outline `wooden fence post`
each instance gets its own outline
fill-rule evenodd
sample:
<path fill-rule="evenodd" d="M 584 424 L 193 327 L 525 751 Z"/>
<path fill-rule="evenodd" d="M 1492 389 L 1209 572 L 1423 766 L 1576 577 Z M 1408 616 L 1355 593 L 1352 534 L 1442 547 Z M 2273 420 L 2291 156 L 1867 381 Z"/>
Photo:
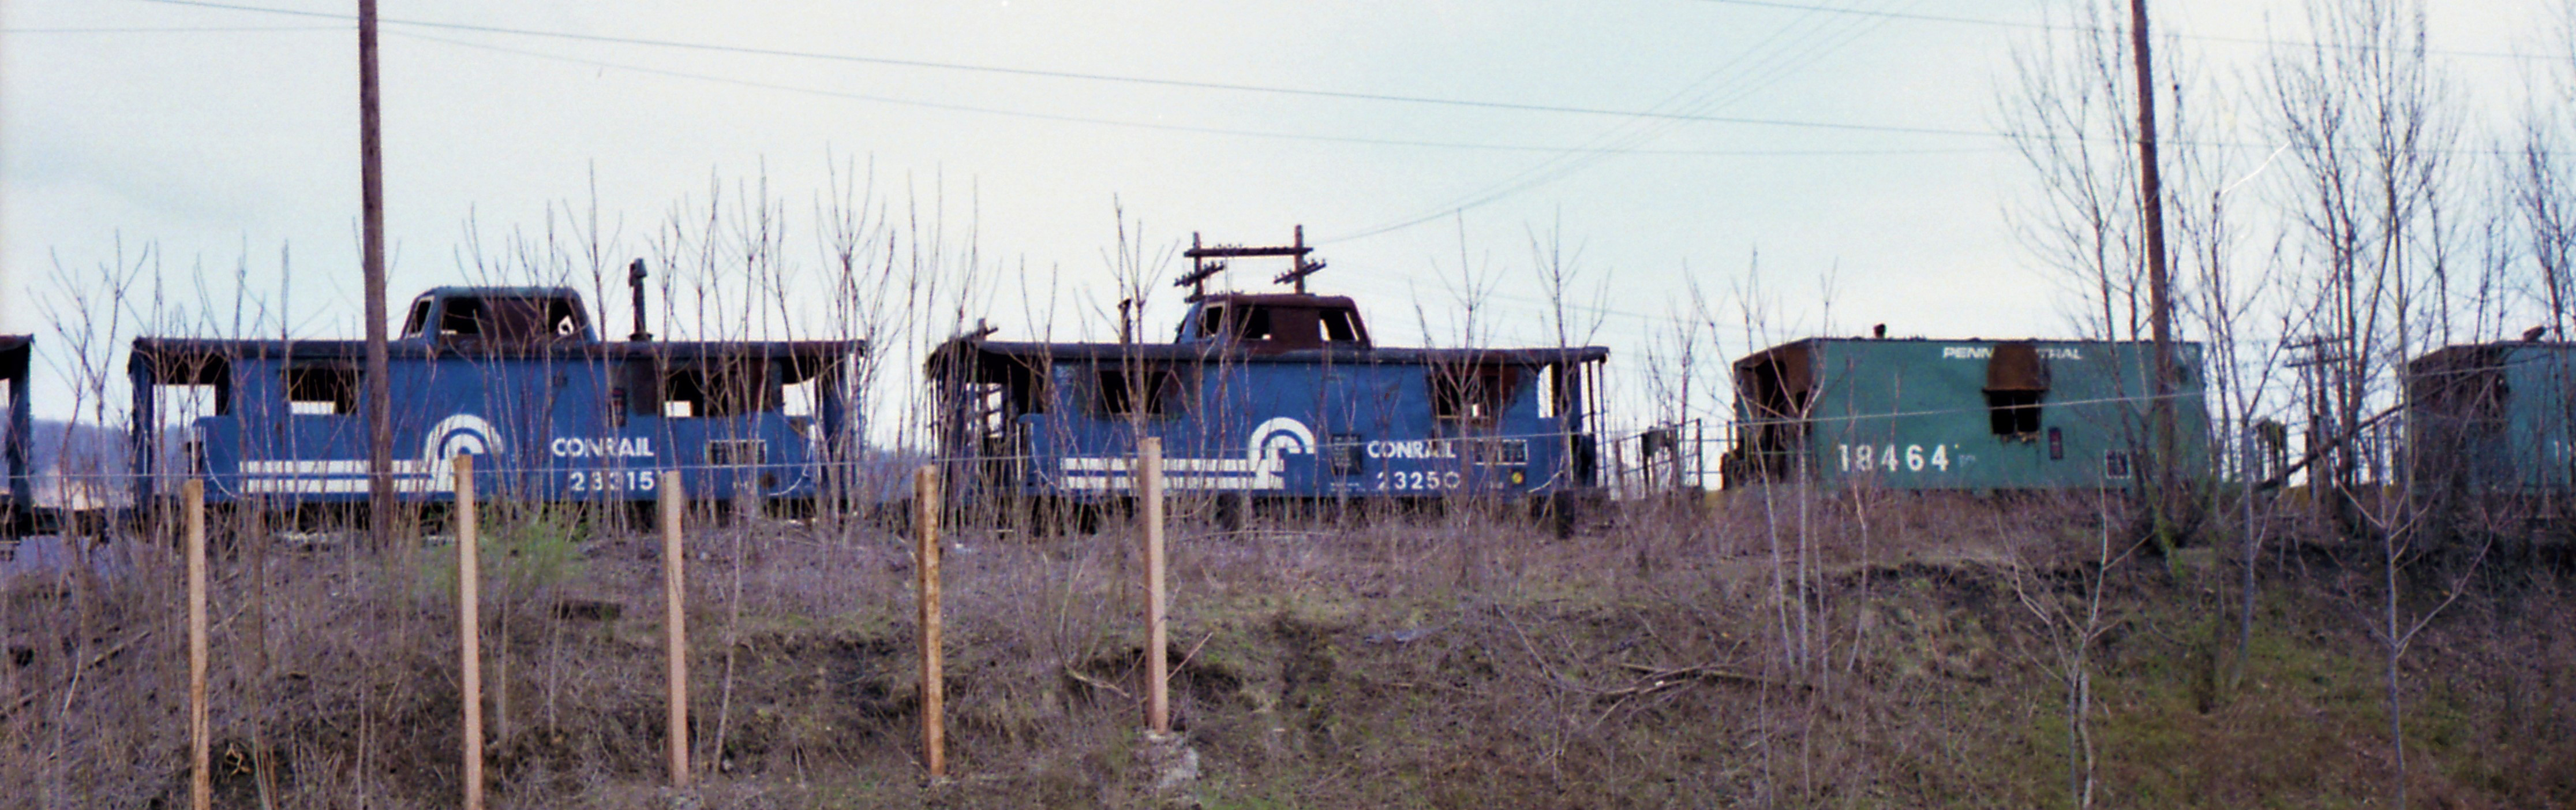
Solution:
<path fill-rule="evenodd" d="M 189 725 L 191 741 L 191 806 L 196 810 L 208 810 L 211 806 L 210 727 L 207 688 L 209 661 L 208 616 L 208 582 L 203 479 L 189 478 L 182 485 L 185 514 L 186 550 L 187 630 Z"/>
<path fill-rule="evenodd" d="M 917 470 L 915 478 L 915 526 L 919 598 L 922 743 L 928 773 L 933 779 L 944 778 L 944 694 L 939 523 L 942 508 L 937 467 L 926 464 Z"/>
<path fill-rule="evenodd" d="M 1156 733 L 1169 733 L 1168 692 L 1168 651 L 1165 592 L 1164 525 L 1164 482 L 1162 476 L 1162 447 L 1159 437 L 1147 437 L 1140 441 L 1137 483 L 1145 538 L 1145 565 L 1148 633 L 1146 653 L 1149 728 Z"/>
<path fill-rule="evenodd" d="M 484 797 L 482 689 L 479 634 L 479 538 L 473 472 L 473 455 L 461 453 L 453 458 L 454 515 L 458 568 L 457 588 L 463 719 L 462 751 L 463 801 L 464 810 L 482 810 Z"/>
<path fill-rule="evenodd" d="M 687 648 L 684 607 L 684 549 L 681 534 L 681 521 L 685 503 L 681 474 L 677 470 L 660 473 L 660 527 L 663 543 L 662 553 L 666 610 L 665 623 L 668 710 L 667 714 L 669 778 L 674 789 L 687 789 L 690 780 L 689 749 Z"/>

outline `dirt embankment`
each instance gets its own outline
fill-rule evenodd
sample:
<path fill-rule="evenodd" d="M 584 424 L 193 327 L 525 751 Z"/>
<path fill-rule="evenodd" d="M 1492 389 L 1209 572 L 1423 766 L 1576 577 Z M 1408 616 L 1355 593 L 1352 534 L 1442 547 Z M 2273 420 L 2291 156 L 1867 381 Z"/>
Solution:
<path fill-rule="evenodd" d="M 2206 548 L 2159 560 L 2130 556 L 2098 576 L 2099 522 L 2021 511 L 1868 514 L 1824 504 L 1801 530 L 1762 522 L 1760 512 L 1634 520 L 1581 541 L 1464 517 L 1319 530 L 1185 533 L 1174 543 L 1174 714 L 1199 759 L 1196 779 L 1162 792 L 1138 734 L 1142 650 L 1135 568 L 1117 534 L 1031 540 L 964 531 L 951 540 L 947 569 L 952 784 L 921 784 L 909 561 L 901 541 L 881 531 L 778 526 L 699 537 L 691 564 L 693 746 L 708 807 L 1119 806 L 1193 802 L 1212 807 L 2042 806 L 2087 790 L 2103 806 L 2333 806 L 2388 798 L 2396 783 L 2374 562 L 2304 546 L 2262 558 L 2253 633 L 2239 658 L 2237 569 Z M 457 795 L 458 689 L 448 582 L 437 548 L 408 559 L 325 545 L 272 553 L 263 612 L 253 614 L 246 553 L 218 565 L 215 706 L 218 805 L 258 807 L 261 740 L 279 807 L 445 807 Z M 558 519 L 492 533 L 486 661 L 489 774 L 497 807 L 658 807 L 664 738 L 656 551 L 639 538 Z M 0 793 L 31 807 L 167 807 L 185 799 L 184 676 L 174 567 L 141 554 L 131 577 L 27 576 L 8 583 L 0 680 Z M 2562 571 L 2488 561 L 2399 660 L 2409 802 L 2454 807 L 2533 807 L 2576 803 L 2576 647 Z M 2405 576 L 2401 613 L 2422 617 L 2457 579 L 2434 559 Z M 268 672 L 256 660 L 253 633 L 266 632 Z"/>

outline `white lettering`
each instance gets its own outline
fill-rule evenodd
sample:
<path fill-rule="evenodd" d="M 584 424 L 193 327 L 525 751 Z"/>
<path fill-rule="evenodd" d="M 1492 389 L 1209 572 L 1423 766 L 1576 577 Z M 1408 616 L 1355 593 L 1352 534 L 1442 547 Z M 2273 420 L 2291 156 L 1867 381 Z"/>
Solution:
<path fill-rule="evenodd" d="M 1942 349 L 1942 359 L 1955 359 L 1978 360 L 1991 358 L 1994 349 L 1990 346 L 1949 346 Z M 2076 347 L 2036 347 L 2034 353 L 2043 358 L 2076 361 L 2082 360 L 2081 349 Z"/>
<path fill-rule="evenodd" d="M 1404 441 L 1372 441 L 1364 444 L 1364 453 L 1371 458 L 1420 459 L 1457 459 L 1454 443 L 1444 440 L 1408 440 Z"/>
<path fill-rule="evenodd" d="M 608 457 L 625 458 L 650 458 L 654 456 L 649 437 L 619 437 L 585 438 L 557 437 L 549 442 L 548 449 L 553 456 L 564 458 Z"/>

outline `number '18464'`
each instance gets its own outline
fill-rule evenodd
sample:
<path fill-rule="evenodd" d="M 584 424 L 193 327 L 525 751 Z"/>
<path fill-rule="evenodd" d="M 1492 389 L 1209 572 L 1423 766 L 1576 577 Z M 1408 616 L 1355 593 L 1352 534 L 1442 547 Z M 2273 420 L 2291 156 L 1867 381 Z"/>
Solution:
<path fill-rule="evenodd" d="M 1921 471 L 1928 468 L 1945 473 L 1951 465 L 1946 445 L 1932 445 L 1929 449 L 1919 444 L 1903 445 L 1901 452 L 1898 444 L 1874 445 L 1837 444 L 1841 472 L 1906 471 Z"/>

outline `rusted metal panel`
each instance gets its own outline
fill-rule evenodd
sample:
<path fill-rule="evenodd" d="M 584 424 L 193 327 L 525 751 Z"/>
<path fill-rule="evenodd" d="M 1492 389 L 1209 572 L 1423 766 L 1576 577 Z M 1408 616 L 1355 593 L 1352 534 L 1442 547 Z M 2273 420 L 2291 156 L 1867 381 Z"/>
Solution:
<path fill-rule="evenodd" d="M 1987 379 L 1985 391 L 2043 392 L 2049 389 L 2049 371 L 2046 361 L 2031 341 L 2013 341 L 1995 344 L 1986 365 Z"/>

